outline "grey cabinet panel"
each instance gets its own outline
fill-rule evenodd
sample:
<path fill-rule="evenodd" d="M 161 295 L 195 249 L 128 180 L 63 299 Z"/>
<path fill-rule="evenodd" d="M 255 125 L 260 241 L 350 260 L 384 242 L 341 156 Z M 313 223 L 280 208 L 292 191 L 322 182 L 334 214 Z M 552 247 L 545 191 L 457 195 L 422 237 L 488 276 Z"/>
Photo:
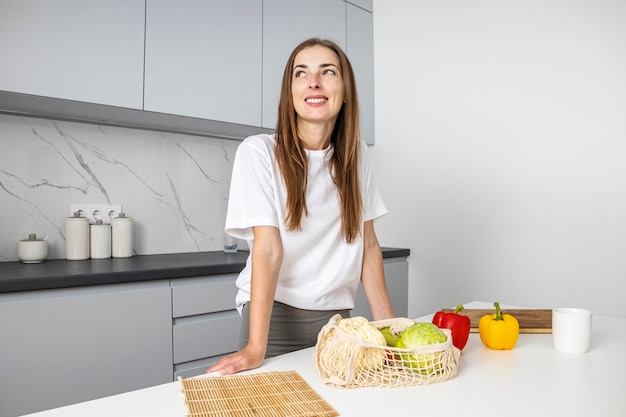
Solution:
<path fill-rule="evenodd" d="M 208 367 L 219 361 L 223 357 L 229 353 L 221 355 L 201 359 L 174 365 L 174 380 L 178 380 L 178 377 L 187 378 L 205 374 Z"/>
<path fill-rule="evenodd" d="M 370 12 L 373 12 L 373 0 L 348 0 L 348 3 L 350 3 L 366 10 Z"/>
<path fill-rule="evenodd" d="M 33 292 L 24 297 L 19 293 L 0 295 L 0 391 L 2 398 L 0 402 L 0 415 L 11 416 L 33 412 L 164 383 L 172 381 L 171 291 L 167 281 L 153 283 L 125 284 L 97 287 Z"/>
<path fill-rule="evenodd" d="M 276 128 L 278 100 L 284 67 L 291 52 L 301 41 L 314 36 L 330 39 L 336 42 L 345 50 L 346 44 L 346 5 L 344 1 L 338 0 L 318 0 L 313 2 L 302 0 L 264 0 L 263 5 L 263 117 L 262 126 L 266 128 Z"/>
<path fill-rule="evenodd" d="M 204 361 L 209 358 L 236 351 L 240 322 L 240 317 L 235 308 L 235 298 L 237 290 L 235 283 L 238 274 L 226 274 L 201 277 L 194 277 L 172 280 L 171 284 L 172 288 L 173 344 L 174 364 L 200 360 Z M 174 376 L 181 374 L 178 370 Z"/>
<path fill-rule="evenodd" d="M 388 291 L 395 311 L 398 317 L 407 317 L 408 313 L 408 263 L 406 259 L 398 258 L 393 258 L 385 260 L 384 267 Z M 352 311 L 351 316 L 362 316 L 370 320 L 374 319 L 362 286 L 359 285 L 355 301 L 355 307 Z"/>
<path fill-rule="evenodd" d="M 257 126 L 261 125 L 262 0 L 240 0 L 235 2 L 216 0 L 198 2 L 185 0 L 176 2 L 165 0 L 148 0 L 146 12 L 145 89 L 145 110 Z"/>
<path fill-rule="evenodd" d="M 237 336 L 239 332 L 240 322 L 240 316 L 236 310 L 232 310 L 228 312 L 218 313 L 202 316 L 196 316 L 190 319 L 184 319 L 175 321 L 173 329 L 174 351 L 174 363 L 176 364 L 236 351 L 237 349 Z"/>
<path fill-rule="evenodd" d="M 352 64 L 355 74 L 359 97 L 359 103 L 361 107 L 361 137 L 369 144 L 374 144 L 375 140 L 375 112 L 374 81 L 373 18 L 373 14 L 350 4 L 347 4 L 347 53 Z"/>
<path fill-rule="evenodd" d="M 0 68 L 0 90 L 136 109 L 141 109 L 143 105 L 143 67 L 145 4 L 143 0 L 80 1 L 64 0 L 51 2 L 28 0 L 4 0 L 1 7 L 0 24 L 2 31 L 0 38 L 0 54 L 2 61 Z"/>
<path fill-rule="evenodd" d="M 363 139 L 373 144 L 373 66 L 360 64 L 373 58 L 373 43 L 368 52 L 365 39 L 370 39 L 373 28 L 371 21 L 372 0 L 320 0 L 313 2 L 302 0 L 244 0 L 228 2 L 218 0 L 173 2 L 165 0 L 114 0 L 106 2 L 5 0 L 0 15 L 0 55 L 5 58 L 0 66 L 0 111 L 44 117 L 186 133 L 239 140 L 256 133 L 269 133 L 275 128 L 279 93 L 283 69 L 290 52 L 302 40 L 314 36 L 332 39 L 340 45 L 357 64 L 357 78 L 363 108 Z M 363 49 L 353 49 L 358 40 Z"/>
<path fill-rule="evenodd" d="M 235 283 L 237 274 L 230 274 L 228 275 L 217 275 L 209 277 L 204 277 L 181 279 L 172 281 L 173 318 L 209 313 L 235 309 L 235 298 L 237 290 Z"/>

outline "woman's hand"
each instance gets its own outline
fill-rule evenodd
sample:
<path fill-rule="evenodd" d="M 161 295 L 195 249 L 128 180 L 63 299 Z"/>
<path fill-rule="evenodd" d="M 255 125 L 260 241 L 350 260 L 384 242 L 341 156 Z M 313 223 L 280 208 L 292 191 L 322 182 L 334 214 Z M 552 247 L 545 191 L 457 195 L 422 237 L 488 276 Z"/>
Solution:
<path fill-rule="evenodd" d="M 258 368 L 263 362 L 264 356 L 264 352 L 257 351 L 249 346 L 240 351 L 221 358 L 218 362 L 207 369 L 206 373 L 214 372 L 218 372 L 223 375 L 227 375 L 251 369 Z"/>

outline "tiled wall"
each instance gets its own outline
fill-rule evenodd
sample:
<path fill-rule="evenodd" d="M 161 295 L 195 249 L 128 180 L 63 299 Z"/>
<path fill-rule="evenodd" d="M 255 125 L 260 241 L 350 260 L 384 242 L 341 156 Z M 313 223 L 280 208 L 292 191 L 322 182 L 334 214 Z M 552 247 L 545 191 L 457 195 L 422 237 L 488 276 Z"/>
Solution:
<path fill-rule="evenodd" d="M 65 259 L 64 220 L 71 215 L 70 204 L 120 204 L 128 217 L 134 220 L 134 250 L 136 254 L 156 254 L 221 250 L 223 230 L 232 160 L 239 141 L 116 127 L 17 116 L 0 114 L 0 262 L 17 261 L 17 242 L 32 233 L 48 239 L 49 259 Z"/>

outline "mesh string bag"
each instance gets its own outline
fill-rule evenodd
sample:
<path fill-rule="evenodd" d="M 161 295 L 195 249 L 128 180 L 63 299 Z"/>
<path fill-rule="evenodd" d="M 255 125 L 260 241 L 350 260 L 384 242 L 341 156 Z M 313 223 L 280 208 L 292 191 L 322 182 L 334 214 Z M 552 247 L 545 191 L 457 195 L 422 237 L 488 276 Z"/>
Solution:
<path fill-rule="evenodd" d="M 460 350 L 453 346 L 450 329 L 441 329 L 447 337 L 446 342 L 410 348 L 398 348 L 364 341 L 343 330 L 338 324 L 343 318 L 339 315 L 334 315 L 319 333 L 314 352 L 315 363 L 322 382 L 327 384 L 345 388 L 370 387 L 391 387 L 423 385 L 446 380 L 456 376 L 460 354 Z M 396 336 L 415 322 L 406 318 L 396 318 L 369 322 L 376 329 L 389 327 L 392 333 Z"/>

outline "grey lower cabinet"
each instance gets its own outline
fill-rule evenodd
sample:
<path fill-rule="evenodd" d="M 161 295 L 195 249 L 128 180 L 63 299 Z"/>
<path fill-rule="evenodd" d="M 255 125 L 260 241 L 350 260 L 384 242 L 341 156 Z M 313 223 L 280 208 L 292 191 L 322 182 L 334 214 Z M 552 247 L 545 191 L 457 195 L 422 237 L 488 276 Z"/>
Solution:
<path fill-rule="evenodd" d="M 395 311 L 398 317 L 407 317 L 408 313 L 408 263 L 406 258 L 389 258 L 384 260 L 384 269 L 388 291 Z M 373 319 L 371 311 L 364 292 L 363 287 L 359 285 L 355 302 L 355 307 L 352 311 L 352 316 L 361 316 L 365 317 L 369 320 Z"/>
<path fill-rule="evenodd" d="M 174 365 L 174 378 L 180 377 L 184 378 L 204 373 L 207 367 L 215 362 L 225 355 L 237 351 L 237 341 L 240 324 L 240 317 L 235 308 L 235 300 L 236 290 L 235 281 L 238 274 L 225 274 L 172 280 L 173 351 Z"/>
<path fill-rule="evenodd" d="M 235 308 L 236 273 L 167 280 L 0 294 L 0 417 L 12 417 L 174 381 L 178 376 L 186 377 L 203 373 L 207 367 L 224 355 L 235 351 L 240 318 Z"/>
<path fill-rule="evenodd" d="M 172 381 L 171 289 L 167 280 L 137 283 L 0 294 L 0 415 L 10 417 L 116 394 Z"/>

